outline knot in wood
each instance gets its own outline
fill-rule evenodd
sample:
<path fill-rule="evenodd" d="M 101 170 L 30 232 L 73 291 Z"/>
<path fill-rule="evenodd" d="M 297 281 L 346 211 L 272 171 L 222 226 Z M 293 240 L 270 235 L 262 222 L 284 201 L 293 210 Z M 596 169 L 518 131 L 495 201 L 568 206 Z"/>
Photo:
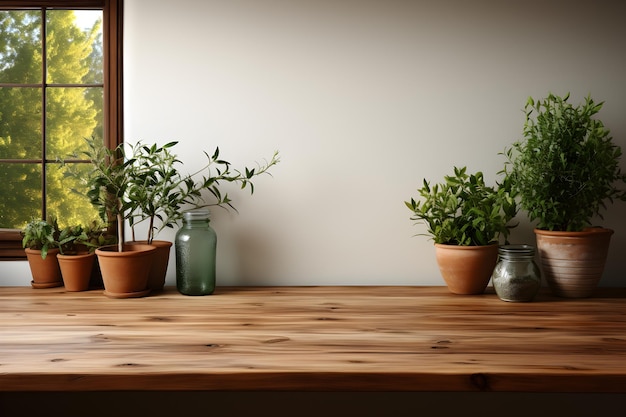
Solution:
<path fill-rule="evenodd" d="M 490 386 L 488 376 L 482 373 L 475 373 L 470 376 L 470 383 L 481 391 L 486 391 L 490 389 Z"/>

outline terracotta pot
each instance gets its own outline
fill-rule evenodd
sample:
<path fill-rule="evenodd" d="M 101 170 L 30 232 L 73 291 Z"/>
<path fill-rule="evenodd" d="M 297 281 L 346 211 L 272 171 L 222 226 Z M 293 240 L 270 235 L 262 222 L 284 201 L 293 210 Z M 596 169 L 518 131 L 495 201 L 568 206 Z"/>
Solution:
<path fill-rule="evenodd" d="M 75 255 L 65 255 L 61 254 L 57 255 L 58 260 L 62 275 L 64 285 L 67 291 L 84 291 L 88 290 L 92 274 L 95 255 L 94 253 L 80 253 Z"/>
<path fill-rule="evenodd" d="M 117 245 L 110 245 L 101 247 L 96 250 L 105 290 L 104 294 L 112 298 L 121 298 L 142 297 L 148 294 L 150 291 L 147 286 L 150 269 L 156 249 L 156 247 L 151 245 L 124 245 L 124 252 L 117 252 Z"/>
<path fill-rule="evenodd" d="M 25 250 L 33 279 L 31 283 L 33 288 L 49 288 L 58 287 L 63 285 L 62 277 L 57 258 L 59 252 L 59 248 L 49 249 L 45 260 L 41 256 L 41 250 L 36 250 L 27 248 Z"/>
<path fill-rule="evenodd" d="M 161 291 L 163 288 L 165 283 L 171 248 L 173 244 L 169 241 L 159 240 L 153 240 L 151 244 L 156 247 L 156 253 L 152 264 L 150 270 L 148 281 L 148 287 L 152 292 L 157 291 Z M 139 244 L 147 245 L 147 241 L 136 241 L 126 242 L 127 245 L 131 246 Z"/>
<path fill-rule="evenodd" d="M 602 276 L 613 230 L 604 228 L 589 228 L 579 232 L 550 231 L 535 229 L 538 253 L 543 274 L 553 294 L 561 297 L 574 298 L 583 298 L 592 296 Z"/>
<path fill-rule="evenodd" d="M 498 258 L 498 244 L 482 246 L 466 246 L 435 244 L 436 256 L 437 261 L 441 274 L 449 289 L 453 293 L 466 295 L 483 293 L 490 279 Z"/>

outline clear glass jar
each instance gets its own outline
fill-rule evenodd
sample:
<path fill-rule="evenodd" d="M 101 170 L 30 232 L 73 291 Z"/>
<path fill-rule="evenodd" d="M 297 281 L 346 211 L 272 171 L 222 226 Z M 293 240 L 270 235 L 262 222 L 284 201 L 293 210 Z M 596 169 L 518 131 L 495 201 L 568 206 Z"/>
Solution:
<path fill-rule="evenodd" d="M 504 245 L 499 248 L 499 258 L 492 275 L 492 282 L 497 295 L 504 301 L 519 302 L 526 302 L 531 301 L 535 297 L 541 286 L 541 274 L 537 265 L 534 260 L 535 248 L 530 245 Z"/>
<path fill-rule="evenodd" d="M 210 212 L 206 210 L 195 210 L 184 213 L 183 225 L 178 231 L 175 238 L 176 272 L 176 284 L 179 292 L 186 295 L 208 295 L 214 292 L 216 280 L 216 247 L 217 239 L 215 231 L 210 226 Z"/>

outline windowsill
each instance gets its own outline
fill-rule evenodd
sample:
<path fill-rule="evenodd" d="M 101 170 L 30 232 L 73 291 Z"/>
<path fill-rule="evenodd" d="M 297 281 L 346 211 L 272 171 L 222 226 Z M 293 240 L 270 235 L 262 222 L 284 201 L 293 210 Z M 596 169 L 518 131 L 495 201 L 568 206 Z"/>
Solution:
<path fill-rule="evenodd" d="M 0 229 L 0 261 L 17 260 L 25 260 L 26 256 L 22 244 L 22 236 L 20 230 L 8 229 Z"/>

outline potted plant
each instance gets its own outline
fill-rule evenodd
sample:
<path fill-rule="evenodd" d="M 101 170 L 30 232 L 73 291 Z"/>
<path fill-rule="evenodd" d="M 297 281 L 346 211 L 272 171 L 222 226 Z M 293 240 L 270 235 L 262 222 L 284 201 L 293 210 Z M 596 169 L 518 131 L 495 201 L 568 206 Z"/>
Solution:
<path fill-rule="evenodd" d="M 266 172 L 279 161 L 277 152 L 268 163 L 251 169 L 246 166 L 242 172 L 232 168 L 230 163 L 219 158 L 219 148 L 210 156 L 204 151 L 207 161 L 202 168 L 192 174 L 182 174 L 178 169 L 180 162 L 170 149 L 178 143 L 171 142 L 161 146 L 138 143 L 126 150 L 122 144 L 115 150 L 108 150 L 100 140 L 90 139 L 84 155 L 92 161 L 93 167 L 86 181 L 89 189 L 87 195 L 92 203 L 98 208 L 103 219 L 115 219 L 118 233 L 117 246 L 102 247 L 95 250 L 100 262 L 106 289 L 105 271 L 109 267 L 101 264 L 104 257 L 107 264 L 110 258 L 125 257 L 137 250 L 155 249 L 155 244 L 161 247 L 163 254 L 158 256 L 145 268 L 148 273 L 148 287 L 144 290 L 133 291 L 134 296 L 141 296 L 151 289 L 157 290 L 163 287 L 171 242 L 155 241 L 155 237 L 163 228 L 172 227 L 182 219 L 184 210 L 217 205 L 221 207 L 235 209 L 227 193 L 222 193 L 219 188 L 220 182 L 234 182 L 254 192 L 253 178 Z M 136 241 L 135 226 L 143 222 L 149 222 L 146 240 Z M 133 236 L 131 242 L 123 242 L 124 221 L 128 221 Z M 122 296 L 119 292 L 106 290 L 108 296 Z M 215 201 L 206 202 L 205 190 Z"/>
<path fill-rule="evenodd" d="M 84 291 L 90 288 L 90 286 L 99 286 L 99 283 L 95 283 L 99 274 L 99 268 L 96 262 L 95 249 L 102 246 L 113 243 L 114 239 L 106 234 L 105 226 L 98 221 L 93 221 L 87 226 L 77 225 L 69 226 L 61 230 L 58 244 L 60 252 L 57 256 L 65 287 L 69 291 Z"/>
<path fill-rule="evenodd" d="M 147 295 L 150 291 L 147 286 L 150 267 L 156 247 L 149 245 L 136 245 L 132 246 L 124 245 L 123 234 L 124 223 L 132 210 L 132 204 L 126 199 L 126 191 L 132 179 L 134 159 L 125 157 L 124 148 L 122 144 L 113 150 L 106 148 L 101 140 L 93 138 L 87 141 L 88 149 L 83 152 L 84 156 L 91 161 L 91 168 L 86 177 L 78 176 L 81 180 L 85 182 L 88 189 L 87 196 L 92 204 L 98 208 L 101 217 L 107 224 L 114 223 L 117 231 L 117 244 L 101 246 L 95 250 L 101 272 L 106 295 L 112 298 L 122 298 L 141 297 Z M 71 171 L 67 171 L 69 175 L 77 175 Z"/>
<path fill-rule="evenodd" d="M 74 226 L 69 226 L 61 230 L 59 238 L 59 246 L 60 252 L 57 256 L 65 288 L 69 291 L 84 291 L 88 289 L 92 271 L 95 254 L 81 247 L 80 242 L 86 240 L 87 236 L 82 226 L 78 225 Z"/>
<path fill-rule="evenodd" d="M 220 191 L 220 182 L 232 182 L 240 184 L 241 188 L 249 188 L 252 194 L 254 190 L 253 177 L 266 173 L 273 166 L 280 161 L 276 152 L 270 161 L 255 168 L 244 167 L 243 172 L 233 168 L 229 162 L 220 158 L 219 147 L 210 155 L 204 152 L 207 162 L 198 170 L 189 174 L 182 174 L 179 169 L 181 162 L 171 150 L 179 142 L 170 142 L 162 146 L 156 144 L 148 145 L 139 142 L 132 147 L 133 173 L 126 194 L 131 208 L 129 219 L 133 240 L 128 244 L 150 244 L 157 247 L 157 255 L 152 265 L 149 280 L 149 287 L 153 290 L 163 289 L 172 242 L 154 239 L 164 228 L 172 228 L 181 222 L 185 211 L 211 206 L 230 208 L 236 211 L 228 194 Z M 146 239 L 137 240 L 135 231 L 137 224 L 148 222 Z M 207 190 L 213 201 L 207 201 L 203 190 Z"/>
<path fill-rule="evenodd" d="M 521 208 L 526 211 L 531 221 L 536 221 L 535 235 L 543 273 L 553 293 L 565 297 L 587 297 L 592 295 L 602 275 L 610 241 L 613 230 L 597 227 L 590 227 L 595 216 L 602 218 L 601 210 L 616 199 L 626 200 L 626 192 L 623 186 L 626 180 L 619 167 L 621 149 L 612 140 L 610 132 L 596 116 L 604 103 L 596 103 L 589 95 L 578 107 L 568 103 L 569 94 L 562 97 L 550 93 L 547 98 L 540 100 L 529 98 L 525 106 L 526 118 L 523 131 L 523 138 L 504 151 L 506 162 L 502 171 L 518 195 Z"/>
<path fill-rule="evenodd" d="M 494 187 L 486 185 L 482 172 L 468 175 L 466 167 L 458 168 L 454 166 L 454 174 L 445 176 L 443 182 L 432 185 L 424 178 L 422 187 L 418 191 L 421 199 L 405 201 L 406 206 L 414 213 L 411 219 L 427 226 L 427 233 L 434 240 L 437 262 L 441 273 L 451 292 L 458 294 L 479 294 L 484 292 L 497 261 L 499 237 L 508 237 L 512 225 L 508 224 L 516 214 L 518 208 L 507 181 Z"/>
<path fill-rule="evenodd" d="M 25 250 L 33 279 L 31 285 L 35 288 L 48 288 L 57 287 L 63 285 L 61 274 L 57 258 L 59 252 L 58 243 L 58 239 L 60 232 L 56 219 L 52 217 L 48 221 L 39 219 L 34 219 L 28 223 L 22 230 L 22 244 Z"/>

